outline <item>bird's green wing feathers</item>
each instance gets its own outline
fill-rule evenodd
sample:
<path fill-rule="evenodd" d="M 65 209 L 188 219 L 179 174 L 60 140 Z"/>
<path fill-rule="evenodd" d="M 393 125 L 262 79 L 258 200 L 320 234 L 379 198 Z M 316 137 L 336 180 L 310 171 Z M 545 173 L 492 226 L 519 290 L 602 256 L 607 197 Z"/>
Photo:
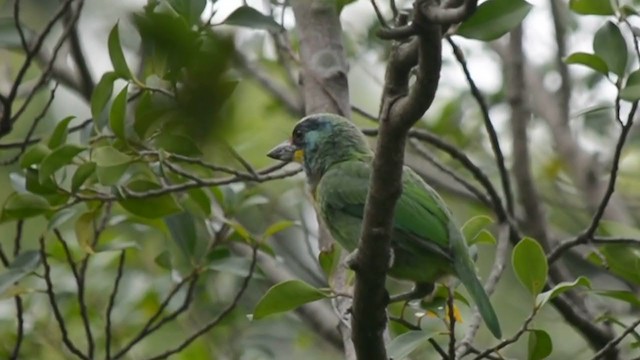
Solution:
<path fill-rule="evenodd" d="M 396 206 L 394 220 L 394 229 L 413 235 L 411 239 L 416 241 L 416 246 L 440 253 L 448 258 L 449 240 L 448 227 L 449 215 L 435 191 L 429 187 L 410 170 L 406 168 L 403 178 L 403 192 Z M 324 175 L 317 190 L 316 197 L 324 212 L 331 216 L 331 212 L 337 212 L 360 219 L 364 217 L 364 209 L 369 186 L 369 180 L 371 173 L 371 168 L 368 163 L 357 161 L 345 162 L 333 166 L 331 170 Z"/>
<path fill-rule="evenodd" d="M 454 269 L 456 274 L 476 304 L 480 313 L 488 328 L 496 338 L 501 338 L 502 335 L 498 318 L 486 292 L 475 271 L 475 266 L 469 254 L 469 251 L 461 233 L 456 229 L 452 231 L 451 244 L 452 250 L 454 254 Z"/>
<path fill-rule="evenodd" d="M 440 196 L 416 174 L 410 168 L 405 168 L 403 175 L 403 192 L 396 205 L 393 225 L 395 230 L 410 235 L 406 237 L 414 242 L 407 246 L 424 249 L 453 261 L 454 271 L 476 303 L 488 327 L 497 338 L 501 337 L 501 331 L 497 317 L 486 293 L 475 272 L 475 267 L 469 254 L 469 250 L 462 235 L 452 220 L 449 212 Z M 371 167 L 368 163 L 357 161 L 350 161 L 334 165 L 323 177 L 316 191 L 316 199 L 325 218 L 334 231 L 343 231 L 346 224 L 350 229 L 350 239 L 336 239 L 344 241 L 351 241 L 352 248 L 356 248 L 360 222 L 363 218 L 371 171 Z"/>

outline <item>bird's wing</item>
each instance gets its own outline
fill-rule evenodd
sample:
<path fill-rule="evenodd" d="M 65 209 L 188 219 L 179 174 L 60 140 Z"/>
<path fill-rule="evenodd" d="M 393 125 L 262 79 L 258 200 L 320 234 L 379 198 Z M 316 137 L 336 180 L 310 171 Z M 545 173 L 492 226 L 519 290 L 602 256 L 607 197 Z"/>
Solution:
<path fill-rule="evenodd" d="M 442 256 L 451 260 L 449 244 L 449 227 L 450 217 L 442 201 L 436 193 L 409 169 L 405 168 L 403 175 L 403 192 L 396 206 L 393 226 L 395 231 L 399 231 L 406 234 L 408 239 L 412 240 L 412 244 L 395 244 L 400 246 L 405 245 L 413 249 L 423 249 Z M 316 197 L 328 222 L 332 222 L 329 217 L 339 215 L 358 218 L 361 222 L 363 216 L 371 172 L 371 167 L 369 163 L 358 161 L 350 161 L 334 165 L 323 177 L 317 189 Z"/>
<path fill-rule="evenodd" d="M 393 244 L 409 251 L 425 250 L 443 257 L 452 262 L 455 272 L 476 303 L 483 318 L 494 335 L 500 339 L 501 333 L 498 319 L 486 293 L 476 274 L 474 265 L 462 234 L 451 219 L 451 215 L 444 202 L 437 193 L 409 168 L 403 170 L 403 192 L 396 205 L 393 224 L 394 230 L 402 233 L 407 242 Z M 348 241 L 352 248 L 356 247 L 360 224 L 363 218 L 371 171 L 370 164 L 363 162 L 353 161 L 337 164 L 324 175 L 317 189 L 316 198 L 330 227 L 334 225 L 334 231 L 343 235 L 342 241 Z M 348 236 L 340 224 L 348 224 L 350 229 Z"/>

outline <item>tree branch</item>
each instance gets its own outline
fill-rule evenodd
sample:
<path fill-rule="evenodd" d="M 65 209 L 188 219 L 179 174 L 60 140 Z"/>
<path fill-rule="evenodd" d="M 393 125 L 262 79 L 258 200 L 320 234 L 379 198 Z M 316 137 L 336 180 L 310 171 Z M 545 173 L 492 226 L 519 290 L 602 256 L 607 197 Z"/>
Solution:
<path fill-rule="evenodd" d="M 613 349 L 628 335 L 635 330 L 636 327 L 640 326 L 640 319 L 638 319 L 624 330 L 620 335 L 608 343 L 590 359 L 593 360 L 597 360 L 602 358 L 605 354 Z"/>
<path fill-rule="evenodd" d="M 505 160 L 503 155 L 498 137 L 489 115 L 489 110 L 485 100 L 471 75 L 462 52 L 455 42 L 448 36 L 447 40 L 451 46 L 454 54 L 464 73 L 473 96 L 476 100 L 482 113 L 485 127 L 496 159 L 496 163 L 499 170 L 502 185 L 506 203 L 507 211 L 512 217 L 514 209 L 512 191 L 509 176 L 506 166 Z"/>
<path fill-rule="evenodd" d="M 336 349 L 342 350 L 344 346 L 341 335 L 337 330 L 338 321 L 333 313 L 325 306 L 321 303 L 317 302 L 313 302 L 304 305 L 295 310 L 298 317 L 304 321 L 308 326 Z M 273 258 L 261 252 L 258 252 L 257 259 L 259 267 L 271 283 L 275 284 L 290 280 L 298 278 L 281 265 L 276 262 Z M 248 258 L 251 254 L 251 248 L 246 245 L 238 243 L 230 243 L 229 247 L 235 253 Z"/>
<path fill-rule="evenodd" d="M 326 112 L 338 114 L 347 118 L 351 116 L 348 81 L 348 66 L 342 40 L 342 29 L 334 1 L 318 0 L 301 0 L 292 2 L 292 6 L 300 41 L 300 55 L 301 69 L 300 78 L 305 114 L 322 113 Z M 345 340 L 344 347 L 347 359 L 354 359 L 353 344 L 348 340 L 351 336 L 351 330 L 342 322 L 338 322 L 339 332 Z M 319 227 L 319 244 L 320 250 L 330 249 L 334 241 L 318 215 L 317 216 Z M 348 308 L 351 300 L 344 298 L 335 299 L 339 308 Z M 335 276 L 344 276 L 347 269 L 339 268 Z M 349 290 L 345 282 L 345 288 L 335 289 L 346 294 Z"/>
<path fill-rule="evenodd" d="M 62 336 L 62 340 L 68 350 L 81 359 L 86 360 L 90 360 L 90 358 L 81 352 L 70 339 L 69 336 L 64 318 L 61 313 L 55 296 L 53 285 L 51 278 L 51 272 L 47 257 L 48 256 L 45 250 L 45 240 L 43 235 L 40 239 L 40 253 L 44 268 L 44 278 L 46 285 L 46 292 L 56 320 L 60 329 Z"/>
<path fill-rule="evenodd" d="M 388 300 L 388 294 L 385 289 L 386 272 L 390 259 L 390 240 L 394 207 L 402 191 L 401 181 L 405 142 L 409 130 L 431 105 L 438 85 L 442 61 L 441 54 L 441 26 L 427 20 L 425 13 L 429 13 L 435 6 L 433 1 L 419 1 L 414 4 L 414 24 L 420 29 L 417 37 L 409 42 L 393 45 L 386 73 L 380 112 L 380 127 L 362 228 L 358 251 L 353 263 L 356 276 L 352 317 L 352 336 L 358 359 L 388 360 L 383 336 L 386 325 L 386 307 Z M 409 87 L 411 72 L 417 64 L 416 81 Z"/>

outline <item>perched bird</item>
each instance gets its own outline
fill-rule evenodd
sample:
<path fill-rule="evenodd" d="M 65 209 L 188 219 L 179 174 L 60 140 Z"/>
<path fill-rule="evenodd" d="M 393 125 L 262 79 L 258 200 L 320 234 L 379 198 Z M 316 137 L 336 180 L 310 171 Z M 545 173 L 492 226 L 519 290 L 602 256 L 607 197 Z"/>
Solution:
<path fill-rule="evenodd" d="M 291 139 L 277 146 L 268 153 L 268 157 L 288 162 L 292 161 L 302 163 L 317 210 L 325 222 L 331 234 L 342 247 L 351 253 L 357 249 L 372 169 L 373 153 L 369 147 L 363 134 L 356 126 L 343 117 L 332 114 L 314 114 L 304 118 L 296 124 Z M 402 193 L 395 208 L 391 245 L 393 262 L 387 274 L 395 278 L 413 281 L 416 285 L 413 291 L 395 299 L 421 298 L 433 292 L 434 282 L 442 282 L 450 275 L 455 275 L 463 284 L 477 305 L 486 324 L 495 337 L 501 338 L 499 321 L 484 289 L 475 272 L 475 267 L 463 236 L 452 220 L 450 212 L 441 197 L 412 170 L 405 165 L 402 176 Z"/>

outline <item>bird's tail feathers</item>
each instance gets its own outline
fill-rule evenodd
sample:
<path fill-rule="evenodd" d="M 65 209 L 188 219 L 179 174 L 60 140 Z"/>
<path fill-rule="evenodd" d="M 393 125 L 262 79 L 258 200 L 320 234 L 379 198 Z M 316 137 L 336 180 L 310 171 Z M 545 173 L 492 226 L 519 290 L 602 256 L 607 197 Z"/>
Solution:
<path fill-rule="evenodd" d="M 502 337 L 499 321 L 487 294 L 484 289 L 475 272 L 473 264 L 470 258 L 462 256 L 454 260 L 454 266 L 457 275 L 475 302 L 484 321 L 491 332 L 498 339 Z"/>

